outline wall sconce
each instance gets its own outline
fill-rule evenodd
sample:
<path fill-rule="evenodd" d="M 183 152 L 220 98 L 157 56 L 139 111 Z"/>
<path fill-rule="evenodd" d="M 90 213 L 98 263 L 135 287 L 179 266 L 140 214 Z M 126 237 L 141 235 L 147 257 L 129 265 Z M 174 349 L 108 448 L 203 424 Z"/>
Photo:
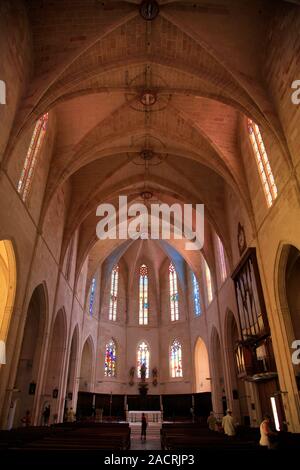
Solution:
<path fill-rule="evenodd" d="M 0 342 L 0 364 L 6 364 L 6 346 L 4 341 L 2 339 Z"/>

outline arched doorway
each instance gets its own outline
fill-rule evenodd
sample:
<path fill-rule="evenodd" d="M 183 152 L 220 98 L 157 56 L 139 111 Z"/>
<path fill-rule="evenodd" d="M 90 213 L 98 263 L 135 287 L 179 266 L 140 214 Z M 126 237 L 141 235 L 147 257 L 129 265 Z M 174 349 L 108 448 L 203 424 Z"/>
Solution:
<path fill-rule="evenodd" d="M 85 342 L 82 352 L 80 372 L 79 391 L 89 392 L 91 390 L 92 375 L 93 363 L 93 344 L 90 336 Z"/>
<path fill-rule="evenodd" d="M 47 371 L 45 386 L 45 397 L 50 403 L 50 408 L 51 412 L 50 417 L 50 422 L 59 421 L 63 410 L 64 397 L 62 395 L 62 384 L 67 334 L 65 313 L 63 309 L 60 309 L 57 314 L 53 325 L 49 349 Z"/>
<path fill-rule="evenodd" d="M 198 337 L 196 342 L 194 355 L 195 363 L 195 388 L 196 393 L 207 392 L 211 392 L 211 382 L 208 352 L 205 344 L 201 337 Z"/>
<path fill-rule="evenodd" d="M 0 243 L 0 369 L 6 362 L 6 354 L 5 347 L 9 329 L 10 322 L 14 304 L 16 288 L 16 263 L 14 250 L 11 241 L 7 240 L 1 240 Z"/>
<path fill-rule="evenodd" d="M 67 383 L 66 396 L 66 407 L 72 406 L 73 402 L 76 385 L 76 375 L 75 377 L 77 363 L 78 359 L 79 334 L 78 326 L 76 326 L 73 333 L 72 338 L 69 358 L 68 367 Z"/>
<path fill-rule="evenodd" d="M 211 359 L 212 381 L 212 398 L 214 410 L 217 417 L 221 418 L 225 414 L 227 406 L 227 402 L 225 390 L 224 370 L 223 365 L 223 360 L 221 351 L 221 345 L 219 335 L 215 327 L 214 327 L 212 331 L 211 338 Z"/>
<path fill-rule="evenodd" d="M 17 399 L 18 404 L 14 412 L 13 426 L 17 427 L 21 425 L 21 419 L 29 409 L 33 420 L 36 399 L 36 390 L 40 374 L 40 362 L 42 350 L 46 320 L 47 302 L 47 296 L 45 290 L 44 285 L 40 284 L 34 290 L 29 303 L 26 319 L 21 349 L 17 371 L 15 382 L 15 391 L 12 400 Z M 12 423 L 12 417 L 10 419 Z"/>
<path fill-rule="evenodd" d="M 300 251 L 294 245 L 285 245 L 282 250 L 279 262 L 278 271 L 278 288 L 280 304 L 281 309 L 285 323 L 290 348 L 294 340 L 300 340 L 300 259 Z M 300 364 L 294 362 L 293 365 L 298 391 L 300 391 Z"/>
<path fill-rule="evenodd" d="M 246 389 L 244 380 L 239 379 L 236 363 L 235 352 L 236 347 L 241 338 L 239 333 L 237 324 L 234 315 L 231 311 L 227 311 L 225 328 L 226 342 L 226 351 L 232 391 L 232 410 L 234 415 L 242 424 L 249 425 L 250 421 L 247 399 Z"/>

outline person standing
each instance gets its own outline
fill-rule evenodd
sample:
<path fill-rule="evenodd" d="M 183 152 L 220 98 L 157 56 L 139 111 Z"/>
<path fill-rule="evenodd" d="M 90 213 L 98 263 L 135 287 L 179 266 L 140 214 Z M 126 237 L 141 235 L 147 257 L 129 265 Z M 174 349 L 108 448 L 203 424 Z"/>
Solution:
<path fill-rule="evenodd" d="M 268 449 L 273 449 L 276 447 L 276 443 L 274 443 L 274 437 L 277 436 L 277 433 L 272 431 L 271 426 L 271 419 L 269 415 L 265 415 L 260 425 L 260 440 L 259 442 L 260 446 L 268 447 Z"/>
<path fill-rule="evenodd" d="M 21 420 L 23 426 L 25 427 L 29 427 L 31 424 L 31 414 L 29 410 L 27 410 L 25 415 Z"/>
<path fill-rule="evenodd" d="M 236 435 L 236 432 L 234 423 L 234 419 L 233 419 L 231 410 L 228 409 L 226 412 L 226 416 L 223 417 L 222 421 L 222 425 L 225 434 L 231 437 Z"/>
<path fill-rule="evenodd" d="M 146 432 L 147 426 L 148 422 L 147 424 L 147 419 L 144 413 L 142 413 L 141 428 L 141 439 L 142 441 L 144 436 L 144 441 L 146 441 Z"/>
<path fill-rule="evenodd" d="M 43 418 L 43 424 L 44 426 L 48 426 L 49 422 L 50 414 L 50 405 L 47 405 L 44 410 L 42 414 Z"/>
<path fill-rule="evenodd" d="M 215 418 L 214 414 L 212 410 L 210 413 L 210 415 L 207 420 L 207 425 L 208 423 L 209 430 L 214 431 L 216 431 L 217 421 L 216 416 Z"/>
<path fill-rule="evenodd" d="M 192 419 L 193 424 L 195 420 L 194 409 L 192 406 L 190 409 L 190 410 L 191 415 Z"/>
<path fill-rule="evenodd" d="M 71 423 L 76 421 L 75 413 L 74 412 L 72 406 L 67 412 L 67 422 Z"/>

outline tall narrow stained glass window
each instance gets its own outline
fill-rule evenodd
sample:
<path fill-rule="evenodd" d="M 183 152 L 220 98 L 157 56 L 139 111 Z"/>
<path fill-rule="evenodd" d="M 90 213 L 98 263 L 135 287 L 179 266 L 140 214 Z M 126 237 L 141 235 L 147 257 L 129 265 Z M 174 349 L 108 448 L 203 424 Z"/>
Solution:
<path fill-rule="evenodd" d="M 92 317 L 93 314 L 93 310 L 95 297 L 96 285 L 96 279 L 95 277 L 92 279 L 90 291 L 89 304 L 89 312 Z"/>
<path fill-rule="evenodd" d="M 119 272 L 119 267 L 115 266 L 112 271 L 111 278 L 110 298 L 109 311 L 109 320 L 114 321 L 118 320 L 117 319 L 117 308 L 118 292 Z"/>
<path fill-rule="evenodd" d="M 38 154 L 46 133 L 48 118 L 48 113 L 47 113 L 37 120 L 34 130 L 25 160 L 23 168 L 17 189 L 23 201 L 25 201 L 28 195 L 36 166 Z"/>
<path fill-rule="evenodd" d="M 106 343 L 105 360 L 105 368 L 104 373 L 105 377 L 115 377 L 116 375 L 116 345 L 113 339 L 111 339 L 107 345 Z"/>
<path fill-rule="evenodd" d="M 250 119 L 248 119 L 248 128 L 250 139 L 253 149 L 259 173 L 262 183 L 265 195 L 267 201 L 268 207 L 271 207 L 275 199 L 277 198 L 278 192 L 269 161 L 268 157 L 261 134 L 259 127 Z"/>
<path fill-rule="evenodd" d="M 170 351 L 170 356 L 171 376 L 172 378 L 181 377 L 183 377 L 182 364 L 182 348 L 180 343 L 178 340 L 174 340 L 171 346 Z"/>
<path fill-rule="evenodd" d="M 192 273 L 193 292 L 194 310 L 196 316 L 198 316 L 202 313 L 201 312 L 200 293 L 198 280 L 197 279 L 194 273 Z"/>
<path fill-rule="evenodd" d="M 144 364 L 145 368 L 145 377 L 149 379 L 149 370 L 150 356 L 150 352 L 147 344 L 143 341 L 138 345 L 137 352 L 137 375 L 140 379 L 141 375 L 141 368 Z"/>
<path fill-rule="evenodd" d="M 148 323 L 148 306 L 149 308 L 148 299 L 148 270 L 146 265 L 142 264 L 140 268 L 139 285 L 139 324 L 142 325 L 147 325 Z"/>
<path fill-rule="evenodd" d="M 222 243 L 219 237 L 217 236 L 216 235 L 217 242 L 217 246 L 219 262 L 220 272 L 221 277 L 221 281 L 223 282 L 226 280 L 227 276 L 227 270 L 226 265 L 224 248 Z"/>
<path fill-rule="evenodd" d="M 205 273 L 206 287 L 207 297 L 208 305 L 213 299 L 213 294 L 212 281 L 210 269 L 205 259 L 204 261 L 204 269 Z"/>
<path fill-rule="evenodd" d="M 171 321 L 175 321 L 179 320 L 179 305 L 178 301 L 179 299 L 177 283 L 177 276 L 176 271 L 172 263 L 170 263 L 169 268 L 169 276 L 170 298 L 170 305 Z"/>

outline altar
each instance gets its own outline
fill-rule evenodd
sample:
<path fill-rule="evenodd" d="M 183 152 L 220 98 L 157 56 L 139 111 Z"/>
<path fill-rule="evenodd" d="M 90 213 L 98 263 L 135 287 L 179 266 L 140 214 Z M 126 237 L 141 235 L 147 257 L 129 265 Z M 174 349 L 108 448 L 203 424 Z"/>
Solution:
<path fill-rule="evenodd" d="M 131 423 L 137 422 L 141 423 L 142 414 L 144 413 L 148 422 L 162 422 L 162 412 L 160 411 L 127 411 L 126 414 L 126 420 Z"/>

